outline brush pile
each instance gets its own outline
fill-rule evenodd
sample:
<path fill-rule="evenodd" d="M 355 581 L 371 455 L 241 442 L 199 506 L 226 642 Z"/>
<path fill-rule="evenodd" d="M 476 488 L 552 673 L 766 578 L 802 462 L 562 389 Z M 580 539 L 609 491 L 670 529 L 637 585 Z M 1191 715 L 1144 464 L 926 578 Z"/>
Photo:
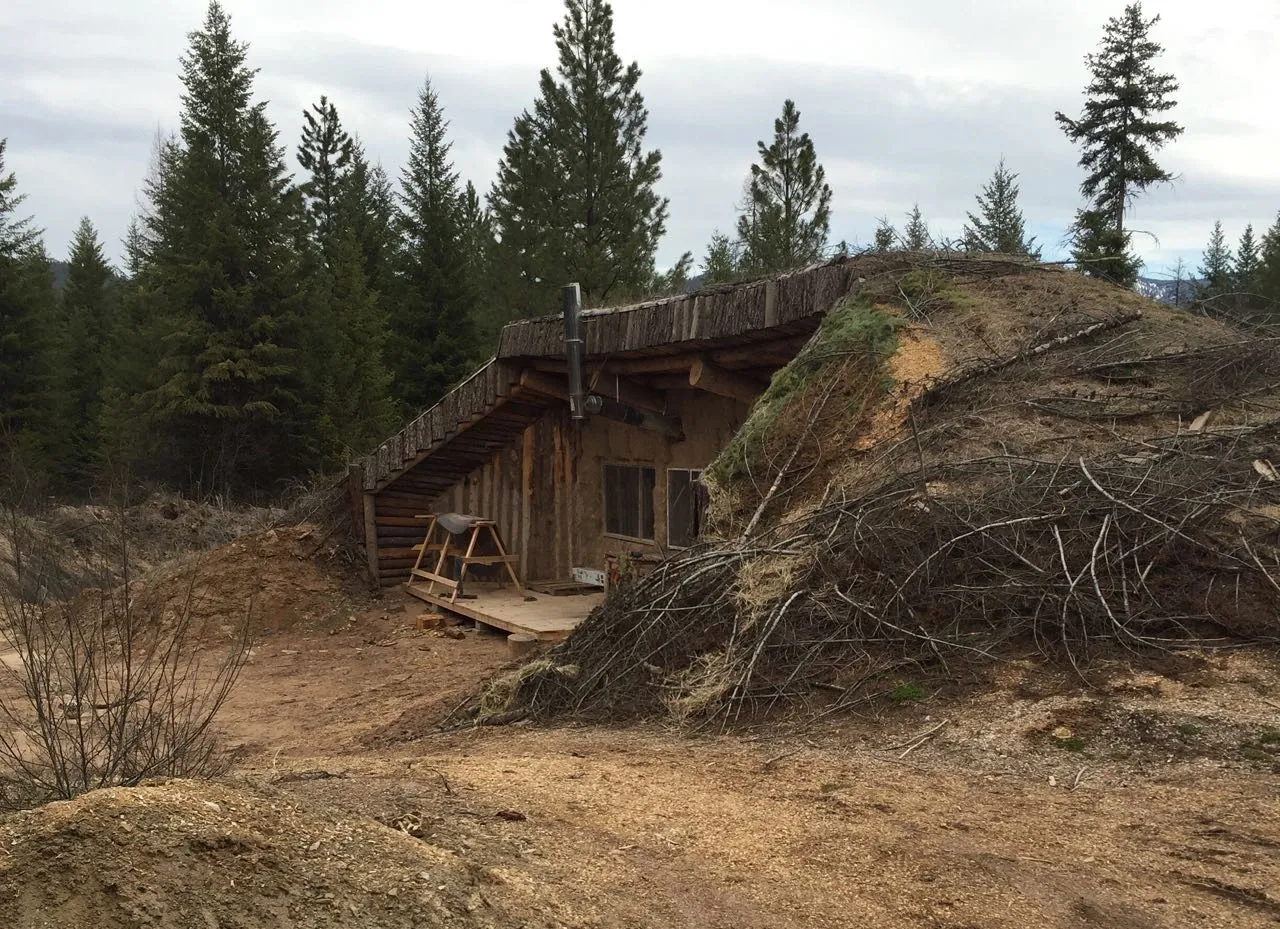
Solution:
<path fill-rule="evenodd" d="M 954 675 L 964 664 L 1032 654 L 1085 668 L 1093 655 L 1123 647 L 1138 659 L 1168 647 L 1280 639 L 1280 338 L 1166 307 L 1067 271 L 997 259 L 910 256 L 865 276 L 856 300 L 900 321 L 892 357 L 850 349 L 820 364 L 806 351 L 786 375 L 808 380 L 773 420 L 786 441 L 757 440 L 753 456 L 710 467 L 715 528 L 720 536 L 616 593 L 550 655 L 499 683 L 503 700 L 487 700 L 484 713 L 610 717 L 657 714 L 731 722 L 784 701 L 823 696 L 826 708 L 840 708 L 866 699 L 909 668 Z"/>

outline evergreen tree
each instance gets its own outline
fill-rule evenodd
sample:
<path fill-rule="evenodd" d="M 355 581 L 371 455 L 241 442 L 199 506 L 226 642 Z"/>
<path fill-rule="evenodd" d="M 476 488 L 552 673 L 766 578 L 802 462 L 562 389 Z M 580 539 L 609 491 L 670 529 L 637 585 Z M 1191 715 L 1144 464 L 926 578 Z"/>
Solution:
<path fill-rule="evenodd" d="M 1256 277 L 1256 292 L 1263 302 L 1273 307 L 1280 307 L 1280 215 L 1278 215 L 1276 221 L 1263 237 L 1260 252 L 1259 265 Z"/>
<path fill-rule="evenodd" d="M 1233 264 L 1231 280 L 1232 288 L 1240 295 L 1242 300 L 1247 301 L 1250 295 L 1256 291 L 1260 259 L 1259 245 L 1256 241 L 1252 224 L 1248 224 L 1241 237 Z"/>
<path fill-rule="evenodd" d="M 342 189 L 341 208 L 344 226 L 352 230 L 362 253 L 368 286 L 386 296 L 393 288 L 392 266 L 398 243 L 395 227 L 396 205 L 391 183 L 381 165 L 370 165 L 359 139 L 353 139 L 351 166 Z"/>
<path fill-rule="evenodd" d="M 559 287 L 570 282 L 580 282 L 587 305 L 607 303 L 613 294 L 640 292 L 650 279 L 659 240 L 664 234 L 668 205 L 653 189 L 661 176 L 659 151 L 646 151 L 647 111 L 638 88 L 641 72 L 638 64 L 625 65 L 616 53 L 612 6 L 605 0 L 566 0 L 566 16 L 553 30 L 558 54 L 557 72 L 541 71 L 539 96 L 532 111 L 521 114 L 509 134 L 489 201 L 498 245 L 494 270 L 504 276 L 502 301 L 516 314 L 531 315 L 559 311 Z"/>
<path fill-rule="evenodd" d="M 67 278 L 61 296 L 61 337 L 59 373 L 62 381 L 62 394 L 65 401 L 63 430 L 68 447 L 68 478 L 79 485 L 87 484 L 95 471 L 103 389 L 106 383 L 108 339 L 116 324 L 119 289 L 116 276 L 105 256 L 95 228 L 86 216 L 81 220 L 71 243 Z"/>
<path fill-rule="evenodd" d="M 784 101 L 782 115 L 774 123 L 774 138 L 771 144 L 758 143 L 759 163 L 751 165 L 747 197 L 749 208 L 738 220 L 738 237 L 742 245 L 742 263 L 754 272 L 772 272 L 805 265 L 820 260 L 824 254 L 829 233 L 831 190 L 825 179 L 825 171 L 817 161 L 814 146 L 809 134 L 798 132 L 800 113 L 791 99 Z"/>
<path fill-rule="evenodd" d="M 703 263 L 704 267 L 703 278 L 704 283 L 711 284 L 727 283 L 735 279 L 739 272 L 739 254 L 737 245 L 726 235 L 717 230 L 712 236 Z"/>
<path fill-rule="evenodd" d="M 873 243 L 873 249 L 880 252 L 893 250 L 897 245 L 899 238 L 897 232 L 887 218 L 883 217 L 879 220 Z"/>
<path fill-rule="evenodd" d="M 448 123 L 430 80 L 426 80 L 412 114 L 409 162 L 402 175 L 398 224 L 402 239 L 395 305 L 392 309 L 393 361 L 396 393 L 409 413 L 431 406 L 466 374 L 477 358 L 475 315 L 477 299 L 463 236 L 464 196 L 450 156 L 451 144 L 447 137 Z"/>
<path fill-rule="evenodd" d="M 369 287 L 361 248 L 353 230 L 347 229 L 337 241 L 330 265 L 329 301 L 335 309 L 337 342 L 332 369 L 332 396 L 331 413 L 337 438 L 347 457 L 366 453 L 396 428 L 398 413 L 390 392 L 392 377 L 384 361 L 389 334 L 388 323 L 377 292 Z"/>
<path fill-rule="evenodd" d="M 649 283 L 643 293 L 635 295 L 637 299 L 645 299 L 658 296 L 671 296 L 684 294 L 688 287 L 690 271 L 693 265 L 693 253 L 686 251 L 665 271 L 654 270 Z"/>
<path fill-rule="evenodd" d="M 971 252 L 1025 255 L 1038 260 L 1041 252 L 1034 244 L 1034 238 L 1026 238 L 1024 218 L 1018 204 L 1020 189 L 1017 183 L 1018 175 L 1008 170 L 1002 157 L 991 179 L 976 198 L 981 214 L 967 213 L 969 222 L 963 229 L 964 247 Z"/>
<path fill-rule="evenodd" d="M 908 221 L 903 233 L 903 245 L 905 249 L 912 251 L 919 251 L 928 249 L 933 246 L 933 239 L 918 204 L 914 204 L 912 211 L 907 215 Z"/>
<path fill-rule="evenodd" d="M 254 70 L 247 65 L 247 45 L 232 38 L 230 18 L 214 0 L 181 61 L 184 88 L 179 136 L 160 151 L 154 178 L 148 183 L 140 288 L 164 342 L 158 375 L 143 399 L 156 452 L 151 461 L 162 477 L 205 488 L 255 489 L 318 464 L 317 449 L 322 444 L 312 389 L 299 365 L 309 293 L 303 285 L 297 250 L 303 213 L 299 195 L 290 183 L 276 133 L 253 96 Z"/>
<path fill-rule="evenodd" d="M 4 160 L 7 140 L 0 139 L 0 457 L 0 472 L 15 464 L 37 474 L 47 463 L 46 441 L 51 423 L 50 395 L 53 361 L 50 325 L 54 300 L 52 274 L 37 231 L 30 219 L 17 214 L 25 198 L 17 192 L 17 179 L 13 173 L 6 173 Z"/>
<path fill-rule="evenodd" d="M 342 126 L 335 105 L 322 95 L 319 102 L 303 113 L 304 123 L 301 142 L 297 155 L 299 163 L 309 176 L 300 187 L 317 242 L 325 256 L 331 255 L 344 233 L 343 210 L 344 190 L 347 185 L 354 155 L 354 142 Z"/>
<path fill-rule="evenodd" d="M 1056 118 L 1068 138 L 1082 146 L 1081 166 L 1087 173 L 1080 192 L 1091 202 L 1091 210 L 1102 214 L 1118 233 L 1126 232 L 1125 211 L 1136 196 L 1156 184 L 1169 182 L 1174 178 L 1155 161 L 1154 153 L 1182 134 L 1183 128 L 1174 121 L 1157 118 L 1177 105 L 1172 96 L 1180 87 L 1174 76 L 1157 72 L 1154 63 L 1164 48 L 1151 39 L 1151 29 L 1161 18 L 1144 19 L 1140 1 L 1127 5 L 1122 16 L 1108 20 L 1098 52 L 1085 57 L 1092 76 L 1082 116 L 1075 120 L 1058 111 Z"/>
<path fill-rule="evenodd" d="M 1129 234 L 1118 230 L 1113 224 L 1110 216 L 1097 210 L 1079 210 L 1072 226 L 1072 256 L 1079 269 L 1089 276 L 1109 281 L 1131 289 L 1136 283 L 1142 262 L 1129 252 Z"/>
<path fill-rule="evenodd" d="M 1231 288 L 1233 259 L 1220 221 L 1216 221 L 1214 225 L 1208 245 L 1203 255 L 1203 261 L 1198 273 L 1203 282 L 1198 295 L 1203 298 L 1227 293 Z"/>

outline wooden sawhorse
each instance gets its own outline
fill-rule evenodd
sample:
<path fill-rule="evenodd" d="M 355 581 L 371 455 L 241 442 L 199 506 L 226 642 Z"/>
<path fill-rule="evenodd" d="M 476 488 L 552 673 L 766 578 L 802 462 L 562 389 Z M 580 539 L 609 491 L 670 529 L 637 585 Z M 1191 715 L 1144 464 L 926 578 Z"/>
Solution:
<path fill-rule="evenodd" d="M 411 580 L 420 579 L 428 582 L 425 595 L 443 597 L 443 593 L 437 592 L 436 586 L 451 591 L 447 598 L 450 603 L 455 603 L 461 594 L 468 569 L 471 565 L 503 565 L 517 592 L 523 596 L 524 592 L 513 567 L 516 556 L 507 553 L 495 520 L 473 517 L 446 516 L 446 521 L 465 521 L 464 531 L 470 532 L 465 547 L 454 547 L 453 541 L 454 534 L 445 530 L 443 541 L 435 542 L 436 529 L 446 529 L 437 513 L 418 517 L 429 520 L 426 534 L 411 572 Z M 475 551 L 482 535 L 487 532 L 498 554 L 476 555 Z M 454 557 L 459 564 L 458 576 L 455 580 L 444 573 L 449 557 Z M 438 552 L 433 570 L 423 569 L 422 564 L 428 551 Z"/>

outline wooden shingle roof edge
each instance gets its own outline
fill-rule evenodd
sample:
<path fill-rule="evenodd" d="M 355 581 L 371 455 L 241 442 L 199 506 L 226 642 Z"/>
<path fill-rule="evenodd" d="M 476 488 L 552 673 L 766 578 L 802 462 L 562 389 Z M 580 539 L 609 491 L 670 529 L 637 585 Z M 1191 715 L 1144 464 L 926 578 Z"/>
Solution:
<path fill-rule="evenodd" d="M 680 343 L 707 343 L 735 339 L 824 314 L 852 291 L 868 256 L 853 258 L 843 256 L 799 269 L 757 279 L 707 287 L 693 293 L 655 299 L 626 306 L 584 310 L 582 318 L 586 354 L 590 357 L 651 350 Z M 502 359 L 558 357 L 564 353 L 562 317 L 552 316 L 510 322 L 501 331 L 496 357 Z"/>

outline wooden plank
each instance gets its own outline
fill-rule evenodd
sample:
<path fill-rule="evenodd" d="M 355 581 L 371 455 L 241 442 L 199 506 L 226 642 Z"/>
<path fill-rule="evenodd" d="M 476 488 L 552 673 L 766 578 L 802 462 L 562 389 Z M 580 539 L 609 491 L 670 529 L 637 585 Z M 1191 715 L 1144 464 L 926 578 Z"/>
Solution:
<path fill-rule="evenodd" d="M 367 563 L 371 579 L 376 586 L 379 578 L 379 563 L 377 550 L 376 499 L 373 494 L 365 493 L 363 497 L 363 515 L 364 533 Z"/>
<path fill-rule="evenodd" d="M 513 563 L 516 559 L 514 555 L 502 554 L 496 555 L 468 556 L 458 560 L 466 564 L 488 565 L 505 564 Z"/>
<path fill-rule="evenodd" d="M 450 589 L 456 589 L 458 586 L 458 582 L 433 572 L 419 568 L 411 569 L 411 575 L 418 578 L 426 579 Z"/>
<path fill-rule="evenodd" d="M 425 584 L 410 583 L 406 589 L 410 595 L 443 609 L 482 624 L 510 632 L 532 634 L 542 641 L 562 639 L 570 633 L 603 598 L 603 594 L 543 598 L 527 601 L 513 591 L 499 590 L 478 594 L 475 600 L 452 602 L 446 597 L 427 594 Z"/>
<path fill-rule="evenodd" d="M 529 551 L 532 511 L 533 475 L 535 448 L 535 426 L 531 425 L 524 432 L 521 454 L 521 502 L 520 571 L 522 579 L 527 579 L 529 574 Z"/>

